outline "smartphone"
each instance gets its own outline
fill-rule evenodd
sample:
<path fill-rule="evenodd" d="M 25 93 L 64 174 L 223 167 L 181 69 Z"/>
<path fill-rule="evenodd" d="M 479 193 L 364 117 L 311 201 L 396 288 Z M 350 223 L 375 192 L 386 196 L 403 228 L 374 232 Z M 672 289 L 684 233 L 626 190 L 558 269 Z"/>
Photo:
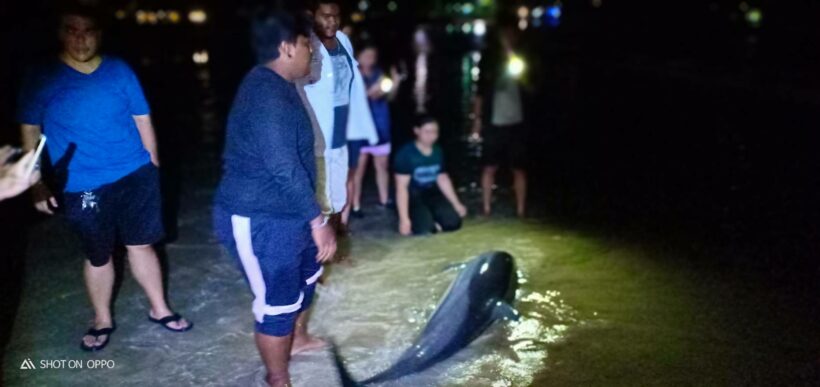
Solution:
<path fill-rule="evenodd" d="M 25 177 L 27 181 L 30 178 L 35 169 L 39 169 L 40 163 L 40 159 L 41 155 L 46 143 L 47 137 L 43 134 L 41 134 L 39 140 L 38 144 L 36 148 L 34 156 L 31 163 L 28 167 L 25 172 Z"/>

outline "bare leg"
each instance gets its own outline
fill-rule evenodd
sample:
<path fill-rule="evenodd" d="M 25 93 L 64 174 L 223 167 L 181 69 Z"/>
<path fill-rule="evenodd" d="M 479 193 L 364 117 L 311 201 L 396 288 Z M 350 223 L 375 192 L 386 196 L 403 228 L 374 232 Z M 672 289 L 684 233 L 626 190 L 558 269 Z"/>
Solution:
<path fill-rule="evenodd" d="M 255 339 L 257 347 L 267 370 L 266 381 L 271 387 L 291 387 L 288 367 L 292 339 L 292 335 L 282 336 L 282 337 L 263 335 L 265 334 L 255 333 Z"/>
<path fill-rule="evenodd" d="M 492 210 L 491 208 L 492 194 L 493 188 L 495 181 L 495 176 L 499 166 L 485 166 L 483 170 L 482 175 L 481 181 L 482 189 L 483 209 L 484 215 L 490 215 Z"/>
<path fill-rule="evenodd" d="M 515 194 L 516 198 L 516 213 L 518 217 L 524 217 L 526 214 L 526 207 L 527 185 L 527 176 L 525 171 L 521 169 L 513 169 L 514 185 Z"/>
<path fill-rule="evenodd" d="M 86 288 L 95 313 L 94 329 L 99 329 L 112 327 L 113 323 L 111 313 L 111 301 L 115 276 L 114 266 L 110 257 L 108 263 L 100 267 L 92 266 L 89 260 L 85 260 L 84 267 L 84 276 Z M 89 347 L 98 346 L 107 339 L 107 335 L 102 335 L 95 341 L 93 337 L 87 335 L 83 337 L 84 344 Z"/>
<path fill-rule="evenodd" d="M 309 310 L 299 314 L 296 321 L 293 337 L 293 342 L 291 350 L 291 355 L 323 348 L 327 346 L 327 342 L 321 339 L 309 335 L 308 333 L 307 324 L 309 316 Z"/>
<path fill-rule="evenodd" d="M 387 204 L 389 197 L 389 184 L 390 178 L 388 168 L 388 156 L 374 156 L 374 163 L 376 174 L 376 179 L 380 203 L 383 205 Z"/>
<path fill-rule="evenodd" d="M 368 154 L 362 153 L 359 158 L 358 165 L 354 173 L 353 184 L 352 202 L 352 206 L 354 210 L 358 210 L 361 206 L 361 197 L 362 191 L 363 179 L 365 175 L 368 162 Z"/>
<path fill-rule="evenodd" d="M 159 260 L 154 249 L 151 245 L 141 245 L 139 246 L 126 246 L 131 270 L 136 280 L 140 284 L 149 300 L 151 307 L 150 316 L 157 319 L 171 315 L 172 313 L 165 300 L 163 288 L 162 277 Z M 168 326 L 174 329 L 180 329 L 188 326 L 189 324 L 184 318 L 179 321 L 169 323 Z"/>
<path fill-rule="evenodd" d="M 346 180 L 347 199 L 346 203 L 341 213 L 341 225 L 347 226 L 349 222 L 349 218 L 351 210 L 352 197 L 353 191 L 353 178 L 358 168 L 350 168 L 348 172 L 347 181 Z"/>

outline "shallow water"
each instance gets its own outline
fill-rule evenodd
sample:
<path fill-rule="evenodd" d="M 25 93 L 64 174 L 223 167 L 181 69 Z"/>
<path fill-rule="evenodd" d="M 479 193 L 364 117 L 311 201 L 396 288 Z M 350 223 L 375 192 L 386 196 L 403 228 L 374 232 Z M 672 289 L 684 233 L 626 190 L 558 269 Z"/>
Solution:
<path fill-rule="evenodd" d="M 385 385 L 407 386 L 686 385 L 811 385 L 817 378 L 818 333 L 814 312 L 802 297 L 810 297 L 785 286 L 773 286 L 748 273 L 722 271 L 661 247 L 647 248 L 562 228 L 544 221 L 519 221 L 501 216 L 490 220 L 469 219 L 460 232 L 421 238 L 396 237 L 392 215 L 365 204 L 367 218 L 353 221 L 348 263 L 333 266 L 319 291 L 311 321 L 311 332 L 334 340 L 352 376 L 360 381 L 388 367 L 415 338 L 458 272 L 447 267 L 489 250 L 506 250 L 516 258 L 521 281 L 516 305 L 522 315 L 521 321 L 497 323 L 466 349 L 429 370 Z M 127 271 L 116 302 L 117 329 L 108 348 L 96 355 L 80 352 L 78 342 L 91 316 L 81 279 L 81 259 L 76 241 L 57 220 L 38 225 L 32 232 L 21 303 L 3 365 L 5 385 L 157 385 L 262 386 L 263 369 L 253 343 L 249 292 L 239 272 L 211 235 L 209 205 L 213 183 L 210 173 L 181 182 L 183 189 L 177 241 L 165 247 L 169 270 L 170 298 L 176 310 L 197 323 L 193 330 L 182 335 L 168 332 L 145 320 L 147 301 Z M 338 376 L 328 351 L 294 357 L 291 368 L 295 386 L 336 386 Z M 114 369 L 40 369 L 40 360 L 114 360 Z M 38 370 L 20 370 L 21 361 L 31 358 Z"/>
<path fill-rule="evenodd" d="M 540 225 L 505 221 L 494 223 L 470 224 L 464 232 L 421 238 L 356 238 L 351 253 L 355 259 L 352 267 L 338 267 L 333 270 L 328 283 L 317 302 L 313 327 L 318 332 L 324 332 L 336 342 L 354 377 L 363 379 L 389 367 L 411 343 L 419 333 L 457 273 L 457 268 L 447 268 L 451 264 L 461 262 L 488 250 L 506 250 L 515 257 L 520 273 L 517 307 L 523 315 L 519 322 L 502 322 L 492 327 L 488 333 L 456 356 L 419 375 L 402 380 L 390 385 L 484 385 L 503 386 L 532 384 L 534 374 L 543 369 L 550 344 L 558 342 L 582 322 L 573 308 L 564 302 L 563 297 L 544 280 L 550 266 L 544 250 L 543 230 Z M 560 243 L 560 239 L 547 238 L 551 242 Z"/>

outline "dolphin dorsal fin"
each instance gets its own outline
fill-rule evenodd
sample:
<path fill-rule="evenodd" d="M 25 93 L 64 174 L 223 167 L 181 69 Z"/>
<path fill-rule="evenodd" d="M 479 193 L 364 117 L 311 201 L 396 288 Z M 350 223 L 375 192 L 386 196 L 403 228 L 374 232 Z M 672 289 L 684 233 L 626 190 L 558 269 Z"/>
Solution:
<path fill-rule="evenodd" d="M 520 313 L 512 306 L 508 303 L 504 301 L 497 301 L 493 313 L 495 319 L 502 319 L 509 320 L 518 321 L 520 317 Z"/>

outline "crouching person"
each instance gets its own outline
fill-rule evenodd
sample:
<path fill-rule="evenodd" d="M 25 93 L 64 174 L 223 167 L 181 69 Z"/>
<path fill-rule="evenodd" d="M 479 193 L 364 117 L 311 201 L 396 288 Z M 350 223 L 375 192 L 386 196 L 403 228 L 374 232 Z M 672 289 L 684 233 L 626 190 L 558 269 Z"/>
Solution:
<path fill-rule="evenodd" d="M 449 176 L 444 170 L 444 158 L 441 148 L 436 143 L 439 133 L 438 122 L 431 116 L 420 116 L 414 126 L 415 140 L 403 146 L 395 156 L 394 165 L 396 188 L 396 201 L 399 218 L 399 232 L 403 235 L 415 234 L 420 235 L 434 233 L 441 231 L 455 231 L 461 227 L 461 220 L 468 212 L 456 194 Z"/>
<path fill-rule="evenodd" d="M 215 229 L 221 241 L 239 261 L 254 297 L 252 309 L 255 320 L 255 341 L 267 371 L 266 381 L 273 386 L 290 386 L 288 364 L 292 352 L 320 346 L 324 343 L 295 328 L 304 319 L 313 297 L 316 282 L 322 272 L 321 263 L 332 259 L 336 248 L 335 235 L 322 214 L 315 198 L 316 170 L 314 152 L 314 136 L 309 119 L 293 82 L 308 73 L 311 55 L 309 42 L 310 22 L 306 19 L 295 15 L 265 12 L 256 17 L 252 25 L 252 37 L 259 64 L 246 75 L 238 91 L 228 118 L 222 177 L 215 199 L 214 214 Z"/>

